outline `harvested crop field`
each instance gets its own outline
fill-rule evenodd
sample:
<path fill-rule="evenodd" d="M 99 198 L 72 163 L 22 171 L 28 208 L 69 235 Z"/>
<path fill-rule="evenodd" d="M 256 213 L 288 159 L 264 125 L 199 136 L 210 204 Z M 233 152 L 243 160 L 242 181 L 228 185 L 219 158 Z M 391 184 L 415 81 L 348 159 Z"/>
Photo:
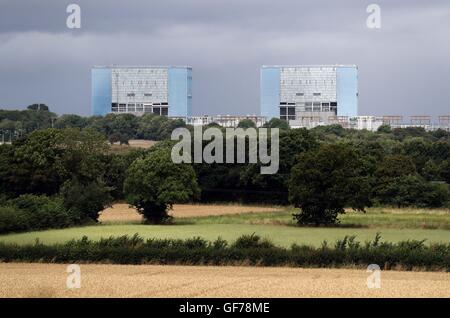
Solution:
<path fill-rule="evenodd" d="M 366 284 L 369 273 L 362 269 L 303 269 L 291 268 L 187 266 L 121 265 L 81 265 L 81 289 L 66 289 L 66 265 L 44 264 L 0 263 L 0 297 L 450 297 L 450 273 L 436 272 L 411 272 L 389 271 L 381 273 L 381 289 L 369 289 Z"/>
<path fill-rule="evenodd" d="M 180 218 L 210 216 L 225 215 L 245 213 L 270 212 L 279 211 L 283 208 L 255 206 L 231 205 L 211 205 L 189 204 L 175 204 L 169 214 L 175 217 Z M 128 204 L 118 203 L 109 208 L 102 211 L 99 220 L 102 222 L 138 222 L 142 220 L 142 216 L 133 208 L 130 208 Z"/>

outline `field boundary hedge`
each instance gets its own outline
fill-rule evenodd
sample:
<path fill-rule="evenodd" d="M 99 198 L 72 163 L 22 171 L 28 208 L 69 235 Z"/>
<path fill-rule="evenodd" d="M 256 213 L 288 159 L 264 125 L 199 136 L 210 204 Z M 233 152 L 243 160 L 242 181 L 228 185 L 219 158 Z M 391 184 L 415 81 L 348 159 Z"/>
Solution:
<path fill-rule="evenodd" d="M 268 266 L 311 267 L 341 267 L 356 266 L 361 267 L 376 263 L 381 269 L 424 270 L 450 271 L 450 244 L 435 244 L 427 245 L 422 241 L 411 240 L 397 243 L 381 242 L 378 235 L 373 241 L 362 243 L 356 241 L 354 237 L 347 236 L 330 247 L 325 241 L 320 248 L 304 245 L 293 245 L 289 248 L 278 247 L 269 241 L 261 239 L 258 235 L 244 235 L 231 244 L 220 238 L 214 241 L 210 242 L 198 237 L 184 240 L 166 239 L 149 239 L 145 240 L 137 234 L 130 236 L 112 237 L 95 241 L 90 240 L 86 237 L 61 244 L 45 245 L 38 241 L 34 244 L 24 245 L 0 243 L 0 262 L 84 263 L 131 264 L 237 265 Z"/>

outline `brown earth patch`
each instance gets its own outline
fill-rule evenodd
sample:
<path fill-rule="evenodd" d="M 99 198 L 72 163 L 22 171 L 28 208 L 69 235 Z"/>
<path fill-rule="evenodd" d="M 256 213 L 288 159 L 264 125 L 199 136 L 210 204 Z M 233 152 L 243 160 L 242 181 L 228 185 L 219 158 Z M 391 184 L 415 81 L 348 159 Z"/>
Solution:
<path fill-rule="evenodd" d="M 280 211 L 282 208 L 274 207 L 248 206 L 236 205 L 214 205 L 192 204 L 175 204 L 169 214 L 177 218 L 197 217 L 206 216 L 212 216 L 232 214 L 248 213 L 267 212 Z M 133 208 L 130 208 L 128 204 L 119 203 L 110 208 L 108 208 L 101 212 L 99 220 L 102 222 L 138 222 L 142 220 L 142 216 Z"/>

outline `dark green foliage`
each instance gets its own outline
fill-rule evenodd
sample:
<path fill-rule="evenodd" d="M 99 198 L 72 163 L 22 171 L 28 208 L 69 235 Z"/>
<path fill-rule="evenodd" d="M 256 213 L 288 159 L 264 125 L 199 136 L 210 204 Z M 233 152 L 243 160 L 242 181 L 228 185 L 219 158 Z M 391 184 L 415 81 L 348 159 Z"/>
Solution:
<path fill-rule="evenodd" d="M 92 180 L 101 177 L 104 167 L 101 158 L 107 147 L 104 137 L 93 131 L 73 129 L 49 129 L 35 131 L 26 138 L 10 147 L 0 147 L 0 184 L 5 184 L 5 191 L 18 195 L 27 193 L 53 195 L 57 193 L 62 184 L 68 179 L 76 177 L 82 180 Z"/>
<path fill-rule="evenodd" d="M 447 131 L 439 128 L 439 129 L 436 130 L 429 133 L 432 135 L 432 136 L 438 139 L 447 140 L 450 138 L 450 132 Z"/>
<path fill-rule="evenodd" d="M 239 238 L 232 245 L 220 238 L 213 242 L 206 241 L 201 238 L 195 238 L 183 240 L 169 239 L 151 239 L 145 240 L 137 235 L 131 236 L 112 237 L 91 242 L 86 236 L 79 240 L 73 240 L 63 244 L 49 245 L 44 245 L 38 242 L 33 245 L 21 245 L 0 243 L 0 261 L 6 262 L 23 261 L 31 262 L 35 261 L 57 263 L 75 263 L 79 262 L 129 264 L 177 264 L 200 265 L 239 265 L 243 264 L 269 266 L 318 267 L 332 267 L 351 266 L 366 267 L 370 264 L 379 264 L 381 268 L 386 270 L 400 267 L 406 270 L 412 270 L 418 268 L 422 270 L 443 270 L 450 271 L 450 244 L 439 244 L 427 245 L 422 241 L 406 241 L 395 244 L 380 241 L 379 235 L 372 241 L 363 243 L 356 241 L 355 237 L 345 237 L 335 243 L 334 247 L 330 247 L 325 243 L 319 248 L 303 245 L 294 245 L 289 249 L 278 247 L 267 241 L 261 240 L 257 235 L 248 235 Z"/>
<path fill-rule="evenodd" d="M 161 140 L 169 138 L 173 129 L 187 126 L 182 119 L 172 119 L 165 117 L 152 114 L 146 114 L 140 118 L 131 114 L 109 114 L 103 117 L 101 116 L 83 117 L 72 114 L 63 115 L 59 117 L 54 113 L 50 112 L 47 106 L 43 104 L 34 104 L 29 106 L 27 110 L 22 111 L 12 110 L 0 110 L 0 129 L 6 131 L 6 138 L 15 140 L 20 136 L 26 135 L 36 130 L 44 129 L 52 127 L 61 129 L 68 128 L 74 128 L 81 129 L 90 128 L 104 135 L 109 139 L 112 136 L 121 136 L 119 141 L 123 143 L 130 139 L 138 139 Z"/>
<path fill-rule="evenodd" d="M 424 137 L 426 138 L 428 134 L 423 127 L 407 127 L 405 128 L 394 128 L 392 132 L 395 138 L 401 141 L 402 141 L 408 138 L 420 137 Z"/>
<path fill-rule="evenodd" d="M 428 149 L 427 157 L 438 162 L 440 162 L 449 158 L 450 156 L 450 143 L 447 141 L 443 139 L 444 140 L 439 140 L 435 142 L 430 142 Z"/>
<path fill-rule="evenodd" d="M 112 203 L 112 198 L 110 194 L 111 189 L 105 185 L 102 181 L 98 181 L 82 182 L 78 179 L 72 179 L 67 181 L 61 186 L 60 195 L 63 201 L 64 206 L 66 209 L 79 216 L 78 223 L 89 221 L 97 221 L 99 214 L 99 212 L 103 210 Z"/>
<path fill-rule="evenodd" d="M 315 127 L 317 128 L 312 129 L 312 132 L 317 135 L 331 135 L 339 137 L 343 137 L 346 133 L 346 131 L 341 125 L 335 124 L 333 125 L 321 126 Z"/>
<path fill-rule="evenodd" d="M 442 168 L 441 173 L 443 180 L 450 184 L 450 159 L 448 159 L 442 163 Z"/>
<path fill-rule="evenodd" d="M 163 116 L 159 116 L 152 114 L 144 114 L 139 120 L 137 128 L 137 133 L 136 137 L 138 138 L 150 140 L 158 140 L 169 139 L 173 130 L 180 127 L 187 127 L 184 121 L 180 119 L 171 119 Z"/>
<path fill-rule="evenodd" d="M 202 201 L 231 201 L 249 203 L 288 204 L 288 181 L 291 168 L 299 154 L 310 149 L 317 147 L 317 142 L 309 131 L 305 129 L 292 129 L 280 131 L 279 168 L 277 174 L 264 175 L 260 173 L 261 164 L 208 164 L 194 165 L 202 191 Z M 271 139 L 268 139 L 268 146 L 270 150 Z"/>
<path fill-rule="evenodd" d="M 434 161 L 432 160 L 428 160 L 430 161 L 427 161 L 422 172 L 423 177 L 427 180 L 430 181 L 442 181 L 442 166 L 438 164 Z"/>
<path fill-rule="evenodd" d="M 124 189 L 127 202 L 131 205 L 135 206 L 139 212 L 143 214 L 147 222 L 154 223 L 161 223 L 166 222 L 169 218 L 167 213 L 174 203 L 187 202 L 197 197 L 199 193 L 195 172 L 191 166 L 187 164 L 176 164 L 171 161 L 171 148 L 162 146 L 153 148 L 144 158 L 137 158 L 126 172 L 126 178 L 124 184 Z"/>
<path fill-rule="evenodd" d="M 29 217 L 28 217 L 27 213 L 15 207 L 11 206 L 0 206 L 0 233 L 16 232 L 27 231 L 30 227 Z"/>
<path fill-rule="evenodd" d="M 280 170 L 282 173 L 289 174 L 291 169 L 294 165 L 301 154 L 307 151 L 314 149 L 318 147 L 318 143 L 311 132 L 306 129 L 302 128 L 303 129 L 294 129 L 280 133 Z M 287 187 L 287 181 L 286 184 Z"/>
<path fill-rule="evenodd" d="M 357 153 L 347 145 L 324 145 L 317 149 L 305 153 L 298 158 L 298 163 L 292 168 L 289 189 L 289 197 L 294 206 L 300 208 L 300 212 L 294 215 L 299 224 L 332 224 L 336 222 L 339 214 L 344 213 L 345 206 L 363 212 L 365 207 L 370 205 L 370 185 L 368 177 L 364 175 L 363 163 Z"/>
<path fill-rule="evenodd" d="M 121 146 L 122 145 L 124 144 L 128 145 L 129 143 L 129 137 L 125 134 L 118 133 L 114 133 L 110 135 L 109 134 L 108 141 L 112 144 L 119 142 Z"/>
<path fill-rule="evenodd" d="M 389 126 L 391 125 L 384 124 L 380 126 L 377 131 L 380 133 L 391 133 L 392 131 L 391 127 Z"/>
<path fill-rule="evenodd" d="M 55 197 L 52 198 L 45 196 L 28 195 L 22 195 L 6 202 L 5 206 L 0 207 L 0 233 L 25 231 L 32 230 L 39 230 L 51 228 L 61 228 L 77 224 L 79 217 L 77 212 L 66 209 L 61 198 Z"/>
<path fill-rule="evenodd" d="M 57 118 L 55 122 L 54 123 L 54 127 L 62 129 L 67 128 L 75 128 L 82 129 L 86 127 L 88 123 L 88 119 L 86 117 L 82 117 L 78 115 L 72 114 L 69 114 L 65 115 L 60 116 L 62 117 Z"/>
<path fill-rule="evenodd" d="M 278 128 L 281 130 L 286 130 L 290 129 L 288 122 L 285 120 L 284 120 L 277 118 L 273 118 L 271 119 L 263 125 L 263 128 Z"/>
<path fill-rule="evenodd" d="M 403 146 L 404 153 L 412 159 L 417 170 L 421 172 L 425 164 L 430 157 L 432 152 L 431 145 L 426 139 L 422 137 L 423 138 L 411 138 L 404 141 Z"/>
<path fill-rule="evenodd" d="M 90 119 L 87 123 L 87 127 L 92 129 L 108 137 L 115 134 L 120 135 L 126 136 L 125 138 L 131 139 L 132 138 L 136 138 L 139 123 L 138 125 L 139 118 L 131 114 L 108 114 L 103 117 L 98 116 L 92 117 Z"/>
<path fill-rule="evenodd" d="M 403 155 L 391 155 L 386 157 L 378 164 L 375 176 L 380 182 L 384 182 L 397 177 L 402 177 L 416 174 L 416 168 L 413 162 L 410 157 Z"/>
<path fill-rule="evenodd" d="M 442 130 L 428 132 L 421 128 L 392 129 L 384 125 L 376 132 L 345 129 L 338 125 L 319 127 L 310 130 L 302 129 L 289 129 L 286 121 L 274 118 L 267 122 L 264 128 L 280 128 L 280 165 L 278 173 L 271 175 L 260 175 L 260 164 L 193 164 L 202 193 L 201 200 L 205 202 L 218 201 L 230 201 L 250 203 L 287 204 L 289 180 L 292 168 L 302 153 L 315 149 L 321 144 L 346 144 L 358 154 L 361 165 L 357 167 L 360 175 L 367 178 L 372 190 L 370 198 L 374 204 L 398 205 L 399 200 L 402 206 L 419 206 L 424 207 L 447 206 L 445 185 L 438 182 L 450 182 L 450 133 Z M 24 111 L 0 110 L 0 132 L 4 130 L 5 140 L 12 136 L 14 145 L 0 145 L 0 195 L 11 198 L 27 193 L 52 196 L 58 194 L 63 184 L 69 180 L 77 180 L 84 185 L 98 182 L 110 188 L 114 199 L 124 199 L 123 185 L 126 170 L 138 156 L 129 158 L 120 154 L 108 154 L 107 140 L 125 143 L 130 139 L 149 139 L 166 141 L 174 128 L 181 127 L 193 128 L 180 120 L 149 114 L 139 117 L 129 114 L 109 114 L 105 116 L 82 117 L 77 115 L 56 115 L 43 106 L 34 106 Z M 420 197 L 414 200 L 410 198 L 402 199 L 407 191 L 419 193 Z M 404 189 L 397 194 L 392 192 L 398 184 Z M 392 193 L 397 199 L 386 200 L 386 193 Z M 157 205 L 153 209 L 163 209 Z M 46 129 L 52 126 L 59 129 Z M 432 182 L 428 184 L 421 179 Z"/>
<path fill-rule="evenodd" d="M 239 122 L 237 127 L 240 128 L 246 129 L 249 128 L 256 128 L 256 126 L 255 122 L 250 119 L 244 119 Z"/>
<path fill-rule="evenodd" d="M 394 155 L 390 156 L 386 156 L 384 160 L 380 161 L 375 172 L 376 181 L 373 194 L 375 203 L 400 207 L 414 206 L 419 207 L 440 207 L 445 206 L 449 198 L 449 193 L 447 185 L 428 181 L 417 173 L 415 165 L 410 156 L 402 155 Z M 439 168 L 433 161 L 425 163 L 424 168 L 425 176 L 432 180 L 436 178 L 439 174 Z"/>
<path fill-rule="evenodd" d="M 39 111 L 49 111 L 49 107 L 47 105 L 43 104 L 32 104 L 27 107 L 28 110 Z"/>
<path fill-rule="evenodd" d="M 137 158 L 141 158 L 145 156 L 146 151 L 142 149 L 132 149 L 125 153 L 105 155 L 102 159 L 104 161 L 104 165 L 106 169 L 103 179 L 105 183 L 105 185 L 111 189 L 110 194 L 114 200 L 123 200 L 124 198 L 123 186 L 125 178 L 126 171 Z"/>
<path fill-rule="evenodd" d="M 44 129 L 52 127 L 52 123 L 58 116 L 54 113 L 50 112 L 47 106 L 43 104 L 30 105 L 27 110 L 20 111 L 16 110 L 0 110 L 0 126 L 2 130 L 13 132 L 12 136 L 14 140 L 35 130 L 40 129 Z M 9 140 L 9 134 L 7 134 L 8 138 Z"/>
<path fill-rule="evenodd" d="M 104 137 L 91 130 L 65 129 L 49 129 L 35 131 L 24 139 L 11 146 L 0 147 L 0 189 L 4 195 L 14 198 L 23 194 L 46 195 L 50 196 L 61 195 L 57 202 L 64 205 L 50 209 L 49 204 L 44 205 L 45 196 L 36 197 L 44 207 L 32 214 L 40 218 L 33 221 L 31 226 L 36 229 L 56 227 L 61 227 L 90 220 L 96 220 L 100 211 L 111 202 L 110 189 L 103 180 L 106 166 L 104 158 L 107 147 Z M 24 204 L 21 200 L 32 197 L 22 196 L 17 199 L 17 204 Z M 71 219 L 67 223 L 65 216 L 60 214 L 69 213 Z M 29 201 L 34 203 L 39 203 L 37 199 Z M 51 202 L 56 202 L 51 198 Z"/>
<path fill-rule="evenodd" d="M 260 236 L 256 235 L 254 233 L 250 235 L 243 235 L 236 240 L 232 247 L 240 249 L 257 248 L 272 248 L 275 246 L 268 240 L 262 240 Z"/>
<path fill-rule="evenodd" d="M 449 193 L 447 185 L 436 183 L 431 183 L 425 180 L 421 177 L 417 175 L 408 175 L 390 179 L 377 188 L 376 193 L 376 198 L 380 204 L 401 207 L 411 206 L 422 207 L 442 207 L 449 200 Z"/>

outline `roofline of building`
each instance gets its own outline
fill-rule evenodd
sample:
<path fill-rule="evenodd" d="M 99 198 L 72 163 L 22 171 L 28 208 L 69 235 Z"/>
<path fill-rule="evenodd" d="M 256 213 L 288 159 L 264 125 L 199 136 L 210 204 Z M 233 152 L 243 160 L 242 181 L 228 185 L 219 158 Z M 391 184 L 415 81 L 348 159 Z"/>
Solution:
<path fill-rule="evenodd" d="M 261 68 L 283 68 L 302 67 L 309 67 L 313 68 L 318 67 L 353 67 L 357 68 L 359 67 L 355 64 L 334 64 L 312 65 L 308 65 L 304 64 L 306 65 L 262 65 Z"/>
<path fill-rule="evenodd" d="M 91 67 L 94 69 L 106 68 L 125 69 L 151 69 L 160 68 L 162 69 L 175 68 L 192 69 L 192 67 L 188 65 L 165 65 L 167 66 L 159 65 L 119 65 L 113 64 L 111 65 L 95 65 Z"/>

